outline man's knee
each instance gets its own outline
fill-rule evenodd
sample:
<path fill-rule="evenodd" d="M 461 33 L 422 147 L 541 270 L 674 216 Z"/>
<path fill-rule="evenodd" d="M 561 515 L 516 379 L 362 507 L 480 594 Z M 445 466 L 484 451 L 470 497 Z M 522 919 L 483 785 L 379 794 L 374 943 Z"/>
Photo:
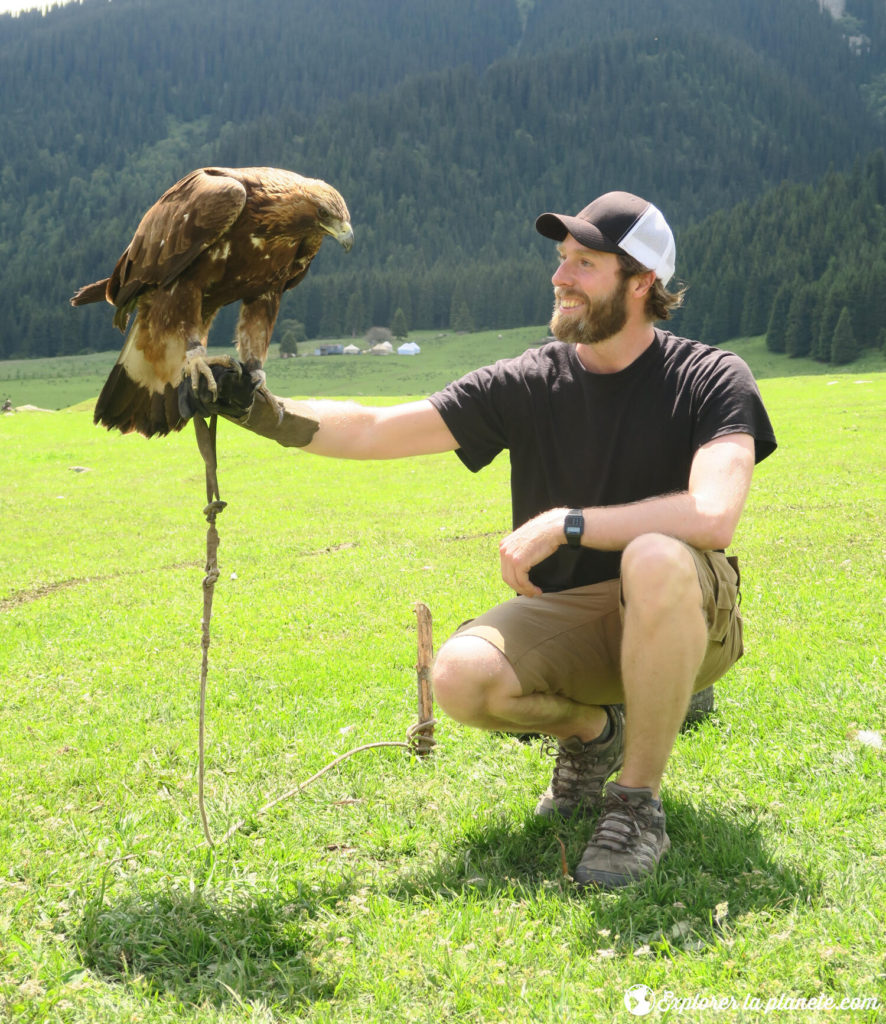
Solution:
<path fill-rule="evenodd" d="M 443 645 L 437 655 L 432 670 L 432 684 L 435 701 L 451 717 L 466 723 L 478 722 L 492 714 L 501 695 L 520 689 L 508 660 L 498 649 L 482 638 L 468 635 L 453 637 Z"/>
<path fill-rule="evenodd" d="M 622 593 L 626 607 L 635 606 L 668 611 L 701 606 L 701 590 L 693 557 L 686 545 L 667 535 L 651 533 L 642 535 L 631 542 L 623 552 L 621 566 Z"/>

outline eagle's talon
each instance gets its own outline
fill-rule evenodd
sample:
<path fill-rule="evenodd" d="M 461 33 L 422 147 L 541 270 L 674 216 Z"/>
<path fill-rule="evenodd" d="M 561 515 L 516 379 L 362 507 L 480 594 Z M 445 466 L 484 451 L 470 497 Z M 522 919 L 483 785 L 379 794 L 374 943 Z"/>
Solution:
<path fill-rule="evenodd" d="M 272 394 L 268 391 L 266 382 L 267 376 L 263 370 L 249 370 L 249 375 L 255 387 L 256 394 L 260 394 L 272 409 L 277 409 L 277 425 L 280 426 L 283 421 L 283 403 L 277 396 Z"/>
<path fill-rule="evenodd" d="M 278 427 L 282 423 L 284 414 L 284 409 L 281 402 L 270 392 L 266 385 L 266 374 L 264 370 L 260 368 L 249 368 L 250 378 L 255 388 L 255 392 L 261 394 L 265 402 L 271 407 L 277 409 L 277 423 Z"/>
<path fill-rule="evenodd" d="M 192 388 L 195 393 L 199 393 L 200 387 L 199 388 L 201 377 L 205 382 L 214 401 L 217 398 L 218 388 L 213 374 L 205 358 L 201 356 L 196 356 L 188 360 L 188 371 Z"/>
<path fill-rule="evenodd" d="M 278 427 L 283 422 L 284 414 L 284 407 L 278 398 L 271 393 L 263 382 L 256 387 L 256 393 L 261 394 L 265 402 L 272 408 L 276 408 L 277 416 L 277 423 Z"/>
<path fill-rule="evenodd" d="M 255 386 L 256 390 L 262 390 L 263 394 L 266 393 L 266 374 L 264 370 L 260 368 L 250 368 L 250 377 Z"/>

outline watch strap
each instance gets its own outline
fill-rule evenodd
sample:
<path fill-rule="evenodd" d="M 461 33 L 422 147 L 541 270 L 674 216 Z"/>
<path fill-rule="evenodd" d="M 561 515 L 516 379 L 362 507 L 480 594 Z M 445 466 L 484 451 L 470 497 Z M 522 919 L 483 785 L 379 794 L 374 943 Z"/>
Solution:
<path fill-rule="evenodd" d="M 566 515 L 564 523 L 564 533 L 566 537 L 567 543 L 570 547 L 580 547 L 584 529 L 584 518 L 582 509 L 571 509 Z"/>

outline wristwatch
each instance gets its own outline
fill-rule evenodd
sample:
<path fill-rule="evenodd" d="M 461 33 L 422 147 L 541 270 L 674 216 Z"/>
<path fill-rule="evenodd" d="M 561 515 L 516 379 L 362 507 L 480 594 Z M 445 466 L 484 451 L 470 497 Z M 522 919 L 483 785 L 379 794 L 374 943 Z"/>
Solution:
<path fill-rule="evenodd" d="M 572 509 L 566 514 L 564 525 L 564 531 L 569 547 L 580 547 L 582 537 L 584 530 L 584 518 L 582 509 Z"/>

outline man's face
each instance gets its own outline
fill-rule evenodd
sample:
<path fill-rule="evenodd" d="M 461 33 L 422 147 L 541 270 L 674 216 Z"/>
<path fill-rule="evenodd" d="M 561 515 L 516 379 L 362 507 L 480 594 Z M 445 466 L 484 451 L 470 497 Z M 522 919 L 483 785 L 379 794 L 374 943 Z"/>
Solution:
<path fill-rule="evenodd" d="M 562 341 L 575 344 L 596 344 L 609 339 L 624 327 L 628 317 L 626 295 L 630 278 L 621 275 L 616 255 L 587 249 L 568 235 L 558 247 L 560 263 L 553 276 L 555 303 L 550 325 L 552 335 Z"/>

